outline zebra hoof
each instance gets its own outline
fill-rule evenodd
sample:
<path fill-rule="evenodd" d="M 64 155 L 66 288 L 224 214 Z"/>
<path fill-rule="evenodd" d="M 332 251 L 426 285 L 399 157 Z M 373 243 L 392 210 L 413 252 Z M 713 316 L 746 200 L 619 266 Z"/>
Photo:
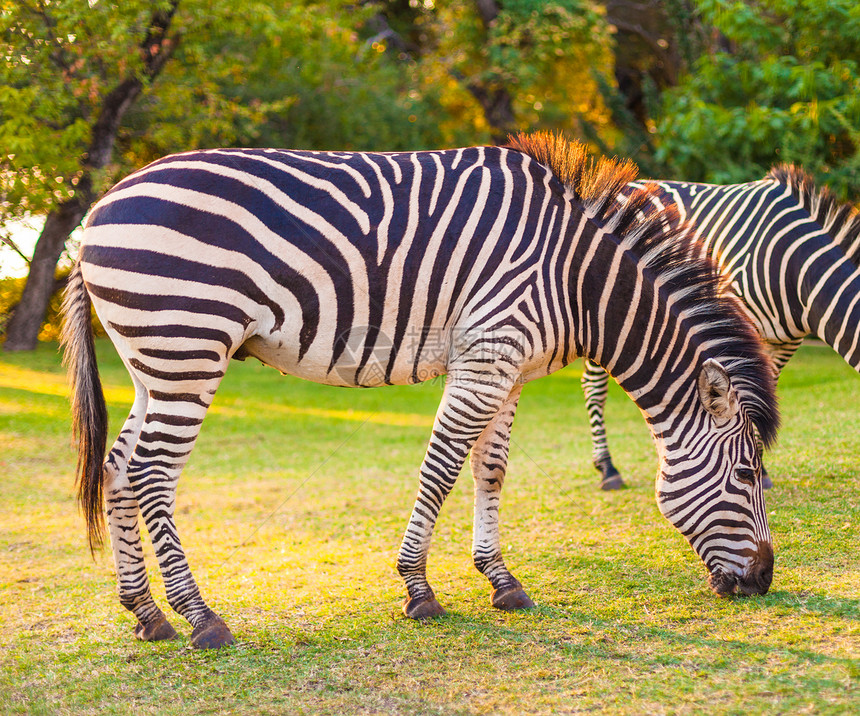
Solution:
<path fill-rule="evenodd" d="M 200 649 L 214 649 L 235 644 L 235 640 L 223 619 L 214 615 L 193 630 L 191 640 L 193 647 Z"/>
<path fill-rule="evenodd" d="M 601 473 L 602 477 L 600 484 L 600 490 L 609 491 L 621 489 L 626 486 L 620 474 L 612 463 L 611 458 L 607 457 L 594 463 L 597 470 Z"/>
<path fill-rule="evenodd" d="M 446 611 L 438 602 L 432 594 L 429 598 L 417 599 L 419 598 L 409 598 L 404 602 L 403 609 L 404 614 L 408 618 L 419 620 L 424 620 L 439 617 L 445 615 Z"/>
<path fill-rule="evenodd" d="M 604 491 L 612 491 L 622 489 L 627 487 L 619 473 L 615 472 L 614 474 L 608 475 L 601 480 L 600 489 Z"/>
<path fill-rule="evenodd" d="M 152 641 L 169 640 L 174 638 L 178 635 L 174 628 L 162 613 L 159 618 L 152 621 L 145 625 L 139 621 L 134 630 L 135 636 L 138 640 L 147 641 Z"/>
<path fill-rule="evenodd" d="M 534 608 L 535 604 L 521 587 L 514 587 L 501 591 L 496 589 L 492 595 L 492 606 L 501 610 L 510 611 Z"/>

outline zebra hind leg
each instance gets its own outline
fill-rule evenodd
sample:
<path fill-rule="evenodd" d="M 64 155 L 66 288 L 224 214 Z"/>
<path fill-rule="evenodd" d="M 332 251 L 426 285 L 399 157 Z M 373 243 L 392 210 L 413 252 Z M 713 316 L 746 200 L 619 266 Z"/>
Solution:
<path fill-rule="evenodd" d="M 128 478 L 128 462 L 141 430 L 148 400 L 147 392 L 132 371 L 130 371 L 136 390 L 135 400 L 125 424 L 104 463 L 104 491 L 107 520 L 117 578 L 120 603 L 137 617 L 134 633 L 139 640 L 152 641 L 175 638 L 176 632 L 152 597 L 144 559 L 139 526 L 139 510 L 137 501 Z"/>
<path fill-rule="evenodd" d="M 502 554 L 499 532 L 499 513 L 501 492 L 504 481 L 509 451 L 511 429 L 521 388 L 518 384 L 513 390 L 499 411 L 486 427 L 472 448 L 470 456 L 470 463 L 475 485 L 474 523 L 473 528 L 473 558 L 476 568 L 487 577 L 493 587 L 492 606 L 503 610 L 517 610 L 535 606 L 518 581 L 506 567 Z"/>
<path fill-rule="evenodd" d="M 432 532 L 442 504 L 452 488 L 472 446 L 504 403 L 513 386 L 515 376 L 451 370 L 435 421 L 426 455 L 421 467 L 418 495 L 398 554 L 397 570 L 406 583 L 408 597 L 402 610 L 408 618 L 425 619 L 443 615 L 446 611 L 438 602 L 426 576 L 426 566 Z"/>
<path fill-rule="evenodd" d="M 604 411 L 608 388 L 608 373 L 600 366 L 586 358 L 581 382 L 585 397 L 586 406 L 588 413 L 592 439 L 592 456 L 595 467 L 601 474 L 600 489 L 606 491 L 621 489 L 626 486 L 620 474 L 615 467 L 612 461 L 608 446 L 605 428 Z"/>
<path fill-rule="evenodd" d="M 180 541 L 174 518 L 176 489 L 179 476 L 192 450 L 207 408 L 223 374 L 223 370 L 209 373 L 209 380 L 196 383 L 193 387 L 179 378 L 175 388 L 169 392 L 152 390 L 138 441 L 129 463 L 129 480 L 151 539 L 165 585 L 168 603 L 193 626 L 192 645 L 198 648 L 216 648 L 236 643 L 223 619 L 206 605 L 191 572 Z"/>

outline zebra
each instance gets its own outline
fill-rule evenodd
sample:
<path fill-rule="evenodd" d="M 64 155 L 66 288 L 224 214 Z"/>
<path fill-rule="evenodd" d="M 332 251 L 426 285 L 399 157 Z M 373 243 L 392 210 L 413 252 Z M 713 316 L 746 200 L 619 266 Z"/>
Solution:
<path fill-rule="evenodd" d="M 135 636 L 143 641 L 171 638 L 177 633 L 153 600 L 142 555 L 138 515 L 150 533 L 170 606 L 193 626 L 191 641 L 198 648 L 220 647 L 235 641 L 224 620 L 206 605 L 188 567 L 174 520 L 176 485 L 230 358 L 253 357 L 285 373 L 340 387 L 409 384 L 446 374 L 445 387 L 419 475 L 419 489 L 395 565 L 407 589 L 404 615 L 421 620 L 444 614 L 425 573 L 433 526 L 468 454 L 475 484 L 472 560 L 492 585 L 492 606 L 510 611 L 535 604 L 504 563 L 499 538 L 499 502 L 506 469 L 510 430 L 522 386 L 585 355 L 606 364 L 646 415 L 661 452 L 656 494 L 661 513 L 685 536 L 707 567 L 709 587 L 717 594 L 764 594 L 773 579 L 773 552 L 761 488 L 755 429 L 769 444 L 779 424 L 771 368 L 746 317 L 717 291 L 715 266 L 676 239 L 663 214 L 641 218 L 652 190 L 634 191 L 625 207 L 615 206 L 618 193 L 636 174 L 632 163 L 589 159 L 584 147 L 553 134 L 517 135 L 507 146 L 396 153 L 322 152 L 269 149 L 218 149 L 167 156 L 121 181 L 95 205 L 85 223 L 80 252 L 65 295 L 64 350 L 71 380 L 74 427 L 79 447 L 77 483 L 91 551 L 102 545 L 106 512 L 122 605 L 136 617 Z M 90 323 L 91 304 L 131 376 L 136 395 L 126 422 L 105 460 L 106 416 Z"/>
<path fill-rule="evenodd" d="M 785 164 L 773 168 L 762 180 L 732 185 L 714 185 L 658 180 L 652 200 L 656 208 L 676 207 L 679 221 L 689 220 L 704 250 L 716 260 L 727 290 L 742 301 L 744 310 L 754 324 L 773 362 L 775 380 L 807 335 L 815 335 L 838 352 L 853 369 L 860 371 L 860 212 L 849 203 L 840 203 L 828 188 L 817 189 L 813 179 L 799 167 Z M 607 490 L 623 488 L 624 482 L 612 461 L 605 432 L 604 413 L 608 381 L 607 372 L 594 361 L 586 358 L 582 380 L 592 437 L 592 459 L 601 476 L 600 488 Z M 622 192 L 622 196 L 642 189 L 642 182 L 633 182 Z M 763 465 L 763 486 L 767 489 L 773 485 Z"/>

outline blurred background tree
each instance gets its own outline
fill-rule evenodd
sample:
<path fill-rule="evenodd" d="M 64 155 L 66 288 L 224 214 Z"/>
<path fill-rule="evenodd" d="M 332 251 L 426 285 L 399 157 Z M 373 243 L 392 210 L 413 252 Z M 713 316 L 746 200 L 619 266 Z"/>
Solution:
<path fill-rule="evenodd" d="M 0 332 L 7 325 L 6 349 L 32 348 L 54 289 L 63 282 L 54 270 L 72 232 L 91 204 L 119 177 L 167 153 L 210 146 L 277 146 L 314 149 L 405 150 L 504 142 L 508 132 L 546 128 L 588 141 L 595 151 L 633 157 L 647 176 L 730 183 L 758 179 L 776 162 L 797 162 L 844 197 L 856 200 L 860 185 L 860 9 L 854 0 L 313 0 L 258 2 L 246 0 L 132 0 L 119 4 L 95 0 L 0 0 L 0 236 L 12 244 L 9 228 L 28 216 L 47 216 L 26 280 L 0 288 Z"/>
<path fill-rule="evenodd" d="M 677 86 L 665 93 L 657 117 L 656 134 L 660 139 L 655 156 L 674 176 L 717 183 L 732 183 L 760 178 L 777 162 L 797 163 L 844 198 L 857 198 L 860 187 L 860 5 L 854 0 L 764 0 L 753 3 L 737 0 L 698 0 L 698 23 L 708 29 L 710 39 Z"/>
<path fill-rule="evenodd" d="M 170 32 L 177 2 L 156 3 L 128 2 L 123 14 L 99 2 L 92 7 L 81 3 L 19 0 L 2 4 L 3 63 L 0 67 L 0 145 L 6 149 L 0 160 L 0 214 L 4 228 L 8 219 L 38 212 L 47 216 L 31 262 L 29 275 L 20 300 L 6 327 L 6 348 L 10 350 L 33 349 L 55 285 L 55 269 L 66 240 L 102 189 L 104 171 L 111 160 L 117 129 L 146 84 L 156 78 L 176 48 L 177 37 Z"/>

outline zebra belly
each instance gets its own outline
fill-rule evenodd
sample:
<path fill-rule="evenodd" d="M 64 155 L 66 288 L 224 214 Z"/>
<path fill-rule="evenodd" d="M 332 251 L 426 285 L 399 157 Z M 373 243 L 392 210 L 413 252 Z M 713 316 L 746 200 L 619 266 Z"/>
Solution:
<path fill-rule="evenodd" d="M 285 374 L 323 384 L 344 387 L 372 387 L 420 383 L 447 373 L 447 353 L 431 350 L 422 352 L 419 359 L 408 342 L 403 342 L 398 350 L 386 339 L 379 340 L 379 334 L 371 334 L 376 340 L 367 340 L 366 329 L 353 329 L 343 338 L 337 359 L 333 361 L 331 346 L 313 344 L 305 355 L 299 358 L 298 342 L 281 332 L 265 336 L 257 334 L 249 338 L 242 346 L 242 354 L 251 356 Z"/>

